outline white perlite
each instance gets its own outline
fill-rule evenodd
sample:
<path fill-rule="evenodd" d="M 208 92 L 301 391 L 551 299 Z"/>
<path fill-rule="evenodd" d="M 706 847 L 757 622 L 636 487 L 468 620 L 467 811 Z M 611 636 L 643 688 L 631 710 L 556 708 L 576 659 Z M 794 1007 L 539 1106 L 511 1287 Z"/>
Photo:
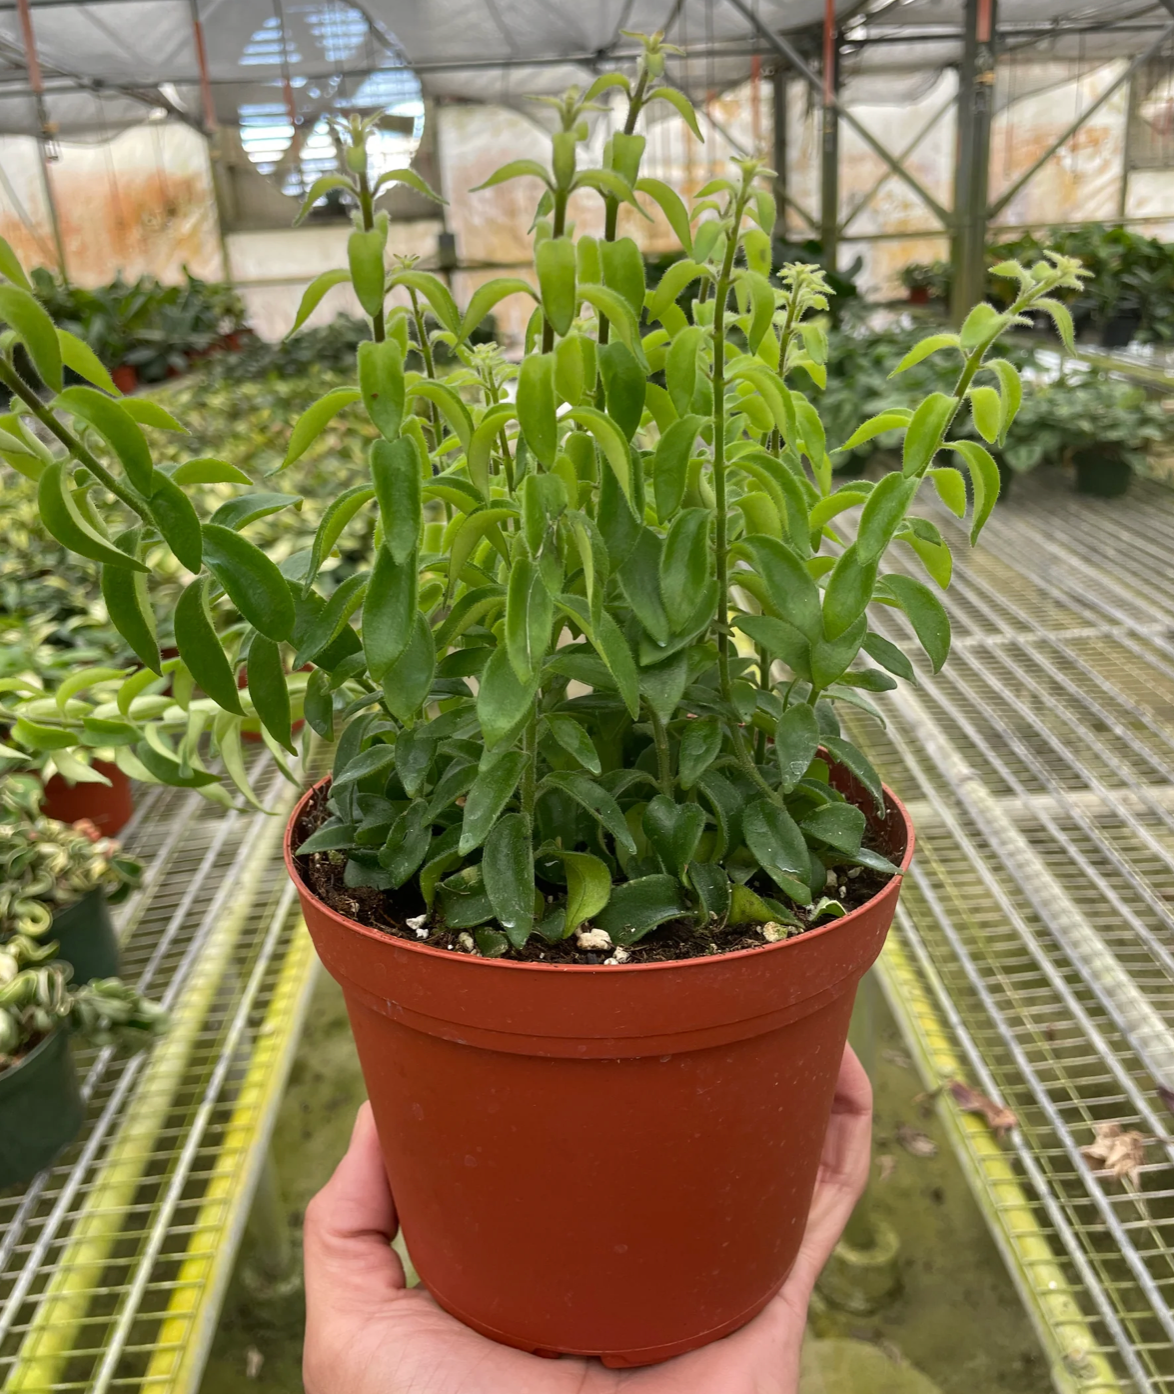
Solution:
<path fill-rule="evenodd" d="M 628 961 L 631 957 L 630 952 L 622 946 L 618 946 L 610 957 L 604 960 L 605 966 L 619 965 Z"/>
<path fill-rule="evenodd" d="M 770 921 L 761 926 L 761 931 L 767 942 L 774 943 L 785 939 L 789 936 L 787 928 L 776 922 Z"/>
<path fill-rule="evenodd" d="M 466 953 L 477 953 L 475 942 L 471 934 L 466 932 L 459 935 L 457 941 L 457 945 L 460 950 Z"/>
<path fill-rule="evenodd" d="M 593 928 L 576 930 L 576 945 L 580 950 L 589 951 L 605 951 L 613 948 L 612 940 L 606 931 Z"/>
<path fill-rule="evenodd" d="M 429 936 L 426 927 L 427 914 L 422 914 L 415 917 L 411 917 L 406 920 L 407 927 L 413 930 L 418 939 L 425 939 Z"/>

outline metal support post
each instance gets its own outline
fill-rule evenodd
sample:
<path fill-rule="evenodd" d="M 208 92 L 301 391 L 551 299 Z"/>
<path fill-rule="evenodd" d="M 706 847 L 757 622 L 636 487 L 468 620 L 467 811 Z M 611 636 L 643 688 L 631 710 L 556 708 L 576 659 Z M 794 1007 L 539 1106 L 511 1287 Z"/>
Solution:
<path fill-rule="evenodd" d="M 780 63 L 775 68 L 772 75 L 773 103 L 773 167 L 775 171 L 774 190 L 777 212 L 774 236 L 786 240 L 787 171 L 788 149 L 788 69 Z"/>
<path fill-rule="evenodd" d="M 982 298 L 985 281 L 985 251 L 987 220 L 990 137 L 995 75 L 995 0 L 966 0 L 963 55 L 959 75 L 954 211 L 952 316 L 959 323 L 972 305 Z"/>
<path fill-rule="evenodd" d="M 29 0 L 17 0 L 18 9 L 30 86 L 32 90 L 39 131 L 36 137 L 45 203 L 52 230 L 59 271 L 63 279 L 68 279 L 63 237 L 49 169 L 50 157 L 49 150 L 54 137 L 54 129 L 48 118 L 45 104 L 43 79 L 37 53 Z"/>
<path fill-rule="evenodd" d="M 821 123 L 821 236 L 824 264 L 830 272 L 836 270 L 839 228 L 839 131 L 837 94 L 838 82 L 838 36 L 835 0 L 825 0 L 825 11 L 823 37 L 823 79 Z"/>

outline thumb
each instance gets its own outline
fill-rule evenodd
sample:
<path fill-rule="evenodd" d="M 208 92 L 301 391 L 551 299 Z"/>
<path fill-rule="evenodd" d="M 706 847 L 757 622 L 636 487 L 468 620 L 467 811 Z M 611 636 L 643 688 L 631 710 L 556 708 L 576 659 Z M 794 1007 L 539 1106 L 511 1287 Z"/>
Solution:
<path fill-rule="evenodd" d="M 390 1245 L 399 1228 L 370 1105 L 364 1102 L 358 1113 L 349 1146 L 327 1185 L 312 1199 L 306 1211 L 303 1243 L 307 1307 L 373 1305 L 378 1307 L 405 1287 L 404 1267 Z"/>

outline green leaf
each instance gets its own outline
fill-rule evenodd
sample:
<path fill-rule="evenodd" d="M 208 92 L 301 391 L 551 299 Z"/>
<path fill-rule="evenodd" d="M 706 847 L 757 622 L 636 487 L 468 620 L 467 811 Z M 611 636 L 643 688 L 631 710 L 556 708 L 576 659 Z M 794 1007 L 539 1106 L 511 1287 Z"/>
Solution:
<path fill-rule="evenodd" d="M 692 235 L 691 222 L 685 205 L 676 191 L 661 180 L 645 177 L 636 181 L 635 190 L 648 196 L 659 206 L 677 240 L 689 256 L 692 250 Z"/>
<path fill-rule="evenodd" d="M 266 516 L 270 516 L 291 506 L 300 506 L 303 500 L 301 496 L 269 492 L 252 492 L 227 501 L 216 509 L 209 522 L 237 531 Z M 157 496 L 153 492 L 152 504 Z"/>
<path fill-rule="evenodd" d="M 941 333 L 929 336 L 922 340 L 903 357 L 897 367 L 889 376 L 895 376 L 920 363 L 933 354 L 945 348 L 952 348 L 962 353 L 959 335 L 947 333 Z"/>
<path fill-rule="evenodd" d="M 576 254 L 574 241 L 568 237 L 551 238 L 540 241 L 535 248 L 535 263 L 544 314 L 556 333 L 563 336 L 569 332 L 577 310 L 578 303 L 576 289 Z"/>
<path fill-rule="evenodd" d="M 950 642 L 950 625 L 945 609 L 933 593 L 920 581 L 897 574 L 885 575 L 881 584 L 884 593 L 889 594 L 909 620 L 920 643 L 930 660 L 933 672 L 939 672 L 948 657 Z"/>
<path fill-rule="evenodd" d="M 679 883 L 672 877 L 664 874 L 654 874 L 614 886 L 608 904 L 594 916 L 594 925 L 608 934 L 615 945 L 629 946 L 637 942 L 662 923 L 678 918 L 688 911 Z"/>
<path fill-rule="evenodd" d="M 302 455 L 317 438 L 336 414 L 362 397 L 357 388 L 338 388 L 327 393 L 303 412 L 293 428 L 285 457 L 279 469 L 285 469 Z"/>
<path fill-rule="evenodd" d="M 645 267 L 643 257 L 637 244 L 631 237 L 623 237 L 610 241 L 606 240 L 600 243 L 600 247 L 604 284 L 621 295 L 635 316 L 639 318 L 643 310 L 645 294 Z"/>
<path fill-rule="evenodd" d="M 673 632 L 680 632 L 696 610 L 704 594 L 710 571 L 709 527 L 710 513 L 708 509 L 693 508 L 678 513 L 668 531 L 659 563 L 659 588 L 666 615 Z"/>
<path fill-rule="evenodd" d="M 618 573 L 623 592 L 639 622 L 656 643 L 662 647 L 668 643 L 672 630 L 662 599 L 661 580 L 663 566 L 664 544 L 660 536 L 651 528 L 645 527 L 639 530 L 636 542 Z"/>
<path fill-rule="evenodd" d="M 584 768 L 597 775 L 601 772 L 602 767 L 598 753 L 590 737 L 579 722 L 569 715 L 548 712 L 543 719 L 553 739 Z"/>
<path fill-rule="evenodd" d="M 599 348 L 597 357 L 605 391 L 608 416 L 618 425 L 626 438 L 630 440 L 638 428 L 643 415 L 647 386 L 645 373 L 625 343 L 613 341 Z"/>
<path fill-rule="evenodd" d="M 969 466 L 974 496 L 974 507 L 970 537 L 971 545 L 975 544 L 998 499 L 1001 484 L 997 463 L 984 447 L 973 441 L 958 440 L 947 442 L 948 448 L 960 454 Z"/>
<path fill-rule="evenodd" d="M 524 294 L 536 299 L 534 287 L 528 282 L 518 277 L 503 277 L 491 280 L 478 287 L 470 298 L 467 309 L 461 322 L 458 337 L 459 341 L 465 341 L 500 301 L 513 294 Z"/>
<path fill-rule="evenodd" d="M 526 443 L 539 462 L 548 469 L 554 465 L 558 447 L 558 428 L 554 382 L 554 354 L 529 354 L 522 362 L 517 384 L 517 414 Z"/>
<path fill-rule="evenodd" d="M 771 604 L 781 617 L 791 624 L 810 640 L 821 639 L 824 633 L 820 591 L 803 562 L 791 548 L 777 539 L 757 535 L 744 539 L 742 544 L 750 554 L 755 569 L 764 581 Z"/>
<path fill-rule="evenodd" d="M 508 751 L 488 767 L 479 771 L 468 793 L 464 809 L 461 834 L 458 850 L 463 857 L 482 844 L 515 791 L 528 758 L 523 751 Z"/>
<path fill-rule="evenodd" d="M 300 645 L 293 664 L 295 669 L 306 663 L 317 662 L 341 635 L 350 617 L 363 602 L 369 582 L 369 573 L 353 573 L 339 585 L 324 605 L 316 595 L 304 597 L 307 603 L 317 602 L 317 609 L 303 636 L 295 640 Z"/>
<path fill-rule="evenodd" d="M 528 686 L 536 677 L 548 649 L 553 618 L 553 601 L 541 577 L 538 566 L 524 555 L 516 559 L 511 570 L 507 590 L 505 629 L 506 651 L 519 683 Z"/>
<path fill-rule="evenodd" d="M 155 619 L 145 573 L 131 571 L 124 566 L 102 565 L 101 588 L 109 619 L 144 665 L 155 673 L 161 673 L 162 661 L 159 651 Z M 115 540 L 115 544 L 129 556 L 137 557 L 143 529 L 136 527 L 123 532 Z"/>
<path fill-rule="evenodd" d="M 32 286 L 12 246 L 6 239 L 0 238 L 0 275 L 26 291 L 32 291 Z"/>
<path fill-rule="evenodd" d="M 918 479 L 907 479 L 897 473 L 889 473 L 882 478 L 866 499 L 861 516 L 856 545 L 858 561 L 865 565 L 877 561 L 883 553 L 904 516 L 917 491 Z"/>
<path fill-rule="evenodd" d="M 382 684 L 385 704 L 393 716 L 402 723 L 414 720 L 419 714 L 431 691 L 436 668 L 436 648 L 431 628 L 425 615 L 417 610 L 414 617 L 408 642 L 391 670 L 385 674 Z"/>
<path fill-rule="evenodd" d="M 834 761 L 849 772 L 873 799 L 878 815 L 883 816 L 885 811 L 884 795 L 881 780 L 873 766 L 857 747 L 844 739 L 824 734 L 822 744 Z"/>
<path fill-rule="evenodd" d="M 418 798 L 393 821 L 384 845 L 379 854 L 380 865 L 390 876 L 392 888 L 398 890 L 420 866 L 432 842 L 431 826 L 426 801 Z"/>
<path fill-rule="evenodd" d="M 995 373 L 999 380 L 1000 388 L 1000 404 L 999 427 L 997 442 L 1001 447 L 1005 442 L 1007 433 L 1020 408 L 1022 400 L 1022 383 L 1017 369 L 1005 359 L 1000 358 L 991 360 L 983 365 Z"/>
<path fill-rule="evenodd" d="M 396 562 L 386 547 L 382 547 L 376 556 L 363 605 L 362 640 L 371 678 L 381 683 L 393 664 L 403 653 L 411 639 L 418 605 L 418 567 L 415 553 L 410 554 L 403 562 Z"/>
<path fill-rule="evenodd" d="M 610 613 L 604 610 L 599 616 L 590 637 L 593 644 L 615 682 L 624 704 L 633 720 L 638 717 L 640 705 L 638 670 L 625 636 Z"/>
<path fill-rule="evenodd" d="M 291 707 L 287 682 L 278 643 L 258 633 L 249 647 L 247 663 L 248 692 L 260 720 L 277 742 L 292 753 L 296 754 L 291 728 Z"/>
<path fill-rule="evenodd" d="M 438 204 L 444 205 L 448 202 L 439 194 L 415 171 L 409 168 L 393 168 L 382 173 L 374 183 L 372 193 L 376 195 L 385 187 L 394 183 L 406 185 L 419 194 Z"/>
<path fill-rule="evenodd" d="M 205 576 L 193 581 L 182 593 L 176 605 L 174 615 L 174 634 L 180 655 L 197 684 L 225 711 L 244 716 L 234 674 L 215 630 L 208 600 L 209 578 Z"/>
<path fill-rule="evenodd" d="M 219 776 L 202 770 L 194 769 L 184 772 L 177 760 L 168 757 L 153 745 L 145 741 L 135 747 L 135 754 L 142 765 L 153 778 L 172 787 L 189 788 L 200 788 L 218 784 Z"/>
<path fill-rule="evenodd" d="M 184 491 L 171 478 L 159 471 L 154 471 L 150 495 L 151 512 L 160 533 L 175 557 L 192 573 L 199 573 L 203 558 L 203 534 L 198 514 Z"/>
<path fill-rule="evenodd" d="M 131 482 L 144 493 L 150 491 L 153 468 L 149 446 L 139 426 L 123 406 L 92 387 L 72 386 L 59 393 L 53 404 L 55 408 L 68 412 L 94 429 L 106 442 L 119 458 Z M 0 287 L 0 296 L 5 288 Z"/>
<path fill-rule="evenodd" d="M 696 803 L 679 804 L 665 795 L 659 793 L 646 806 L 642 820 L 643 830 L 663 869 L 680 880 L 695 853 L 706 823 L 705 811 Z"/>
<path fill-rule="evenodd" d="M 329 674 L 321 669 L 316 669 L 310 675 L 306 689 L 303 708 L 306 721 L 310 728 L 324 740 L 334 741 L 334 723 L 333 700 Z"/>
<path fill-rule="evenodd" d="M 775 310 L 775 292 L 766 276 L 753 271 L 745 271 L 738 284 L 746 289 L 751 302 L 751 320 L 747 333 L 747 343 L 750 353 L 756 353 L 764 337 L 771 326 Z"/>
<path fill-rule="evenodd" d="M 806 885 L 810 870 L 810 859 L 802 832 L 785 809 L 763 798 L 751 804 L 743 814 L 743 833 L 748 847 L 764 871 L 790 896 L 801 904 L 811 904 L 810 893 Z"/>
<path fill-rule="evenodd" d="M 399 435 L 405 404 L 405 392 L 403 354 L 399 344 L 394 339 L 388 338 L 380 342 L 364 341 L 358 345 L 357 358 L 360 391 L 369 416 L 377 428 L 387 440 L 395 440 Z"/>
<path fill-rule="evenodd" d="M 356 485 L 344 491 L 331 501 L 324 512 L 315 534 L 305 578 L 303 584 L 303 594 L 308 594 L 324 561 L 333 549 L 340 535 L 351 520 L 374 496 L 374 489 L 363 485 Z"/>
<path fill-rule="evenodd" d="M 985 341 L 990 340 L 998 334 L 1006 324 L 1006 316 L 1002 315 L 989 303 L 981 302 L 970 310 L 960 330 L 959 339 L 961 347 L 966 353 L 972 351 Z"/>
<path fill-rule="evenodd" d="M 592 815 L 630 855 L 636 856 L 637 848 L 619 805 L 611 794 L 599 784 L 585 776 L 574 772 L 552 771 L 545 776 L 537 788 L 538 796 L 554 789 L 571 797 Z"/>
<path fill-rule="evenodd" d="M 851 856 L 858 852 L 866 826 L 866 817 L 859 809 L 848 803 L 830 803 L 816 809 L 805 817 L 800 825 L 803 833 L 835 850 Z"/>
<path fill-rule="evenodd" d="M 47 387 L 52 391 L 60 393 L 63 385 L 62 360 L 61 348 L 56 329 L 51 318 L 37 299 L 18 285 L 0 285 L 0 320 L 6 322 L 24 344 L 37 372 Z"/>
<path fill-rule="evenodd" d="M 140 425 L 144 425 L 159 429 L 187 434 L 186 428 L 169 412 L 158 403 L 147 397 L 140 396 L 122 397 L 118 404 L 124 412 Z"/>
<path fill-rule="evenodd" d="M 869 632 L 862 641 L 861 648 L 885 669 L 899 677 L 916 684 L 916 673 L 911 662 L 901 649 L 883 636 L 874 632 Z"/>
<path fill-rule="evenodd" d="M 693 788 L 707 768 L 712 764 L 721 750 L 722 740 L 722 729 L 716 717 L 709 716 L 685 722 L 678 753 L 678 780 L 682 789 L 687 791 Z"/>
<path fill-rule="evenodd" d="M 395 742 L 395 765 L 397 773 L 408 797 L 414 800 L 422 791 L 436 750 L 437 740 L 425 724 L 404 729 L 398 735 Z"/>
<path fill-rule="evenodd" d="M 481 865 L 484 882 L 495 915 L 512 944 L 518 949 L 524 945 L 533 928 L 534 894 L 534 868 L 533 849 L 528 819 L 519 812 L 506 815 L 497 822 L 488 836 Z"/>
<path fill-rule="evenodd" d="M 665 359 L 665 380 L 668 393 L 677 412 L 681 417 L 686 418 L 692 407 L 698 382 L 698 355 L 705 336 L 705 330 L 699 326 L 688 326 L 675 335 Z M 696 424 L 700 425 L 700 418 L 693 418 Z M 696 438 L 696 428 L 692 437 Z"/>
<path fill-rule="evenodd" d="M 259 548 L 231 529 L 209 523 L 203 527 L 204 560 L 244 618 L 266 637 L 279 642 L 290 638 L 294 624 L 294 607 L 288 584 L 276 566 Z"/>
<path fill-rule="evenodd" d="M 921 474 L 931 463 L 942 442 L 942 437 L 957 407 L 957 399 L 942 392 L 934 392 L 924 399 L 917 408 L 906 431 L 903 455 L 903 474 L 908 477 Z"/>
<path fill-rule="evenodd" d="M 704 143 L 704 138 L 701 133 L 694 108 L 686 95 L 677 89 L 662 85 L 654 90 L 646 101 L 661 100 L 668 101 L 686 123 L 693 134 L 700 142 Z"/>
<path fill-rule="evenodd" d="M 38 511 L 46 530 L 66 549 L 91 560 L 139 572 L 145 572 L 149 569 L 136 558 L 129 556 L 95 529 L 82 513 L 71 488 L 67 460 L 63 457 L 45 466 L 38 482 Z"/>
<path fill-rule="evenodd" d="M 1042 310 L 1050 316 L 1065 347 L 1069 353 L 1075 355 L 1076 351 L 1073 323 L 1071 313 L 1063 303 L 1050 297 L 1045 297 L 1034 301 L 1031 308 L 1038 310 Z"/>
<path fill-rule="evenodd" d="M 822 741 L 814 709 L 806 702 L 797 702 L 786 709 L 776 725 L 775 738 L 775 753 L 781 773 L 781 788 L 784 793 L 792 792 L 806 773 Z"/>
<path fill-rule="evenodd" d="M 201 457 L 180 464 L 169 471 L 171 480 L 178 485 L 224 483 L 250 485 L 252 482 L 248 475 L 235 466 L 223 461 L 210 457 Z"/>
<path fill-rule="evenodd" d="M 476 702 L 476 709 L 487 748 L 494 749 L 513 733 L 520 723 L 532 710 L 538 687 L 537 674 L 530 684 L 519 683 L 504 646 L 494 649 L 481 675 Z"/>
<path fill-rule="evenodd" d="M 349 235 L 347 247 L 350 278 L 359 302 L 366 313 L 373 319 L 382 313 L 385 297 L 385 272 L 384 256 L 387 239 L 387 228 L 386 224 L 368 229 L 355 229 Z"/>
<path fill-rule="evenodd" d="M 694 862 L 688 867 L 686 878 L 696 895 L 699 903 L 698 923 L 703 927 L 715 921 L 725 924 L 728 920 L 732 898 L 729 878 L 724 868 L 716 863 Z"/>
<path fill-rule="evenodd" d="M 975 386 L 970 388 L 969 393 L 974 424 L 979 433 L 987 442 L 996 441 L 1000 431 L 1001 402 L 999 394 L 994 388 L 987 386 Z"/>
<path fill-rule="evenodd" d="M 300 856 L 318 852 L 347 849 L 355 846 L 356 825 L 335 820 L 324 825 L 314 832 L 297 847 L 295 855 Z"/>
<path fill-rule="evenodd" d="M 421 465 L 415 442 L 411 437 L 404 436 L 394 440 L 379 440 L 373 443 L 370 456 L 370 471 L 383 525 L 383 544 L 397 565 L 401 565 L 417 550 L 423 522 L 421 491 L 422 476 Z"/>
<path fill-rule="evenodd" d="M 631 473 L 631 460 L 628 443 L 621 431 L 610 418 L 592 407 L 579 407 L 567 413 L 567 418 L 590 431 L 604 455 L 626 499 L 631 503 L 632 488 Z"/>
<path fill-rule="evenodd" d="M 649 297 L 647 311 L 650 320 L 662 319 L 684 291 L 696 279 L 709 276 L 706 268 L 696 261 L 687 259 L 673 263 L 667 267 L 658 284 Z"/>
<path fill-rule="evenodd" d="M 534 159 L 518 159 L 501 166 L 484 182 L 472 188 L 471 192 L 481 191 L 518 177 L 536 177 L 550 188 L 550 173 Z"/>
<path fill-rule="evenodd" d="M 658 516 L 662 524 L 668 522 L 681 506 L 686 488 L 689 461 L 696 441 L 702 418 L 694 415 L 687 415 L 672 424 L 661 437 L 652 464 L 653 482 Z"/>
<path fill-rule="evenodd" d="M 426 298 L 433 313 L 447 331 L 459 335 L 461 318 L 449 289 L 437 276 L 429 272 L 413 270 L 396 272 L 388 281 L 389 288 L 402 284 Z"/>
<path fill-rule="evenodd" d="M 611 876 L 607 866 L 598 858 L 588 853 L 564 851 L 560 848 L 548 848 L 547 854 L 561 859 L 566 874 L 567 890 L 563 937 L 570 937 L 581 924 L 594 918 L 607 904 L 612 891 Z"/>
<path fill-rule="evenodd" d="M 928 476 L 932 481 L 943 503 L 954 515 L 960 518 L 965 517 L 966 505 L 966 494 L 965 481 L 961 473 L 953 467 L 939 467 L 928 470 Z"/>
<path fill-rule="evenodd" d="M 58 325 L 56 332 L 63 365 L 111 396 L 118 397 L 122 395 L 107 370 L 87 343 Z"/>
<path fill-rule="evenodd" d="M 335 286 L 350 282 L 351 276 L 349 269 L 335 269 L 320 274 L 311 281 L 304 292 L 293 324 L 285 337 L 292 337 L 318 306 L 326 294 Z"/>
<path fill-rule="evenodd" d="M 678 707 L 682 699 L 689 675 L 688 653 L 681 650 L 664 660 L 641 668 L 639 677 L 640 690 L 646 701 L 662 722 L 667 723 L 674 719 Z"/>

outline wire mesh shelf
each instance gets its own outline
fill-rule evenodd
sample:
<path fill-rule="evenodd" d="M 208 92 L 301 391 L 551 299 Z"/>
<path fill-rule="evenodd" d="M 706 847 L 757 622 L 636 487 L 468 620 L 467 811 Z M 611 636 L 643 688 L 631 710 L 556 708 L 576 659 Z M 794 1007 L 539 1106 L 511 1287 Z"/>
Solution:
<path fill-rule="evenodd" d="M 947 1093 L 939 1100 L 978 1196 L 1050 1355 L 1056 1389 L 1174 1394 L 1174 1126 L 1157 1086 L 1174 1086 L 1174 574 L 1174 494 L 1150 483 L 1113 502 L 1062 496 L 1056 482 L 1029 480 L 998 510 L 975 554 L 960 551 L 954 587 L 946 599 L 956 641 L 951 664 L 939 677 L 886 697 L 887 732 L 862 719 L 854 731 L 914 813 L 920 848 L 881 968 L 883 984 L 931 1086 L 960 1077 L 1013 1109 L 1020 1124 L 1000 1148 L 984 1124 L 961 1116 Z M 1108 1121 L 1147 1139 L 1135 1179 L 1101 1172 L 1082 1150 Z M 961 542 L 957 523 L 943 511 L 934 521 Z"/>
<path fill-rule="evenodd" d="M 84 1132 L 59 1161 L 22 1190 L 0 1194 L 0 1385 L 10 1394 L 74 1390 L 188 1390 L 197 1387 L 299 1033 L 316 963 L 281 858 L 281 836 L 296 791 L 263 755 L 253 769 L 267 813 L 224 812 L 188 790 L 149 789 L 122 840 L 148 863 L 143 886 L 120 910 L 123 976 L 170 1007 L 171 1027 L 150 1053 L 127 1058 L 110 1050 L 74 1050 L 88 1110 Z"/>

